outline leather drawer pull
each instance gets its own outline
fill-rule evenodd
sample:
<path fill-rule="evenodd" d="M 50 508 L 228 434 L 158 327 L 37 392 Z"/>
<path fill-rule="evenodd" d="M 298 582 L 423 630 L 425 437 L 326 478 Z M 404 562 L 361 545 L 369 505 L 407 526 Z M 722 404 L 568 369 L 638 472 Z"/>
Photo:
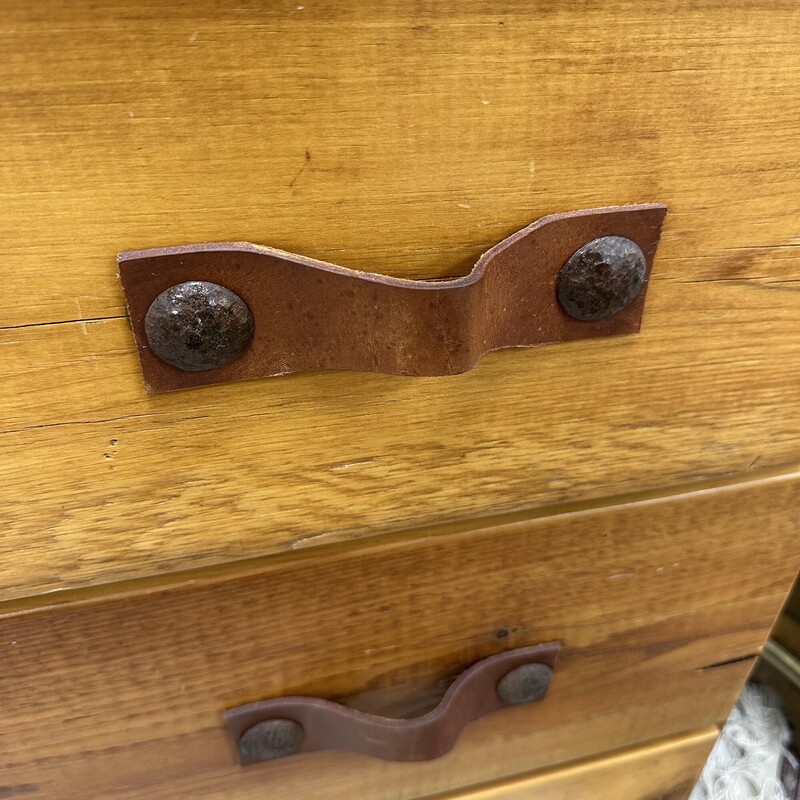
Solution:
<path fill-rule="evenodd" d="M 490 248 L 467 276 L 437 281 L 409 280 L 351 270 L 267 247 L 244 243 L 212 243 L 119 253 L 119 269 L 147 389 L 155 393 L 204 385 L 315 370 L 353 370 L 413 376 L 443 376 L 466 372 L 489 350 L 638 332 L 640 327 L 647 284 L 666 209 L 662 204 L 649 204 L 571 212 L 546 216 Z"/>
<path fill-rule="evenodd" d="M 286 697 L 257 702 L 229 710 L 225 715 L 227 725 L 235 743 L 243 766 L 296 754 L 325 750 L 345 750 L 393 761 L 416 761 L 433 759 L 446 753 L 453 747 L 461 731 L 467 724 L 496 710 L 542 699 L 547 691 L 560 648 L 560 643 L 550 643 L 507 651 L 481 660 L 465 671 L 453 682 L 436 708 L 425 715 L 410 719 L 397 719 L 375 716 L 324 699 L 308 697 Z"/>

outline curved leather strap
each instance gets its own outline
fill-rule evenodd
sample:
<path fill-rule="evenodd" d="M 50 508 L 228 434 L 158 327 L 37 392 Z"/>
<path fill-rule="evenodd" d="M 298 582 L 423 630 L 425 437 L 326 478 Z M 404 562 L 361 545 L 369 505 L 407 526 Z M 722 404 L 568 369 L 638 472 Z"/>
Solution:
<path fill-rule="evenodd" d="M 412 761 L 433 759 L 449 751 L 455 743 L 462 729 L 469 723 L 492 712 L 518 703 L 503 698 L 497 690 L 498 683 L 513 670 L 524 665 L 541 664 L 553 670 L 560 648 L 559 643 L 548 643 L 504 652 L 479 661 L 460 675 L 451 685 L 436 708 L 423 716 L 410 719 L 393 719 L 368 714 L 324 699 L 309 697 L 285 697 L 261 701 L 229 710 L 225 715 L 227 725 L 235 741 L 239 744 L 246 731 L 267 720 L 291 720 L 302 727 L 302 737 L 291 753 L 299 753 L 323 750 L 348 750 L 387 760 Z M 240 748 L 240 762 L 244 765 L 260 761 Z"/>
<path fill-rule="evenodd" d="M 451 375 L 469 370 L 489 350 L 638 332 L 641 322 L 646 286 L 666 210 L 663 204 L 647 204 L 556 214 L 538 220 L 487 251 L 467 276 L 442 281 L 414 281 L 352 270 L 250 243 L 213 243 L 126 252 L 119 254 L 119 268 L 147 388 L 156 392 L 312 370 L 353 370 L 414 376 Z M 192 280 L 222 285 L 243 299 L 251 311 L 255 330 L 246 352 L 231 362 L 207 371 L 186 372 L 159 359 L 148 346 L 144 320 L 151 303 L 166 289 Z M 626 237 L 637 244 L 646 257 L 645 286 L 633 302 L 613 316 L 593 321 L 574 320 L 558 304 L 555 282 L 566 261 L 589 241 L 608 236 Z"/>

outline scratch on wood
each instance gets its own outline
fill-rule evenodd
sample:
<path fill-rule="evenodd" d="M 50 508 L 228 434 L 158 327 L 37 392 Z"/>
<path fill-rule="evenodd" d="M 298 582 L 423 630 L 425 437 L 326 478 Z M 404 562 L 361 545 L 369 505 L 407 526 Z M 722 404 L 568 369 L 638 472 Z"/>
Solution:
<path fill-rule="evenodd" d="M 79 298 L 75 297 L 75 301 L 78 311 L 78 318 L 81 329 L 84 336 L 88 335 L 85 321 L 83 320 L 83 316 Z"/>
<path fill-rule="evenodd" d="M 293 188 L 295 184 L 306 168 L 312 157 L 310 152 L 307 147 L 305 150 L 305 159 L 302 165 L 294 177 L 289 184 L 289 189 Z"/>
<path fill-rule="evenodd" d="M 84 325 L 88 323 L 97 323 L 120 319 L 127 319 L 127 315 L 121 315 L 117 316 L 112 316 L 91 318 L 59 320 L 55 321 L 6 326 L 0 327 L 0 332 L 10 330 L 19 330 L 29 328 L 37 328 L 60 325 L 75 324 Z"/>
<path fill-rule="evenodd" d="M 724 660 L 699 667 L 697 671 L 707 671 L 725 667 L 757 659 L 760 653 L 755 653 L 750 653 L 742 656 Z"/>
<path fill-rule="evenodd" d="M 359 459 L 349 462 L 341 462 L 332 464 L 328 467 L 329 471 L 338 471 L 352 468 L 353 467 L 375 462 L 378 458 L 374 457 L 366 457 L 368 458 Z"/>

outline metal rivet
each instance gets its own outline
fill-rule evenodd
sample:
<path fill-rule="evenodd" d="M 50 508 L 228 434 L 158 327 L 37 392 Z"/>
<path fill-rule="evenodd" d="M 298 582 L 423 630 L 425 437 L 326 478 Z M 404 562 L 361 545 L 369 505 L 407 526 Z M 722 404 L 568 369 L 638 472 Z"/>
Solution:
<path fill-rule="evenodd" d="M 145 332 L 150 349 L 165 362 L 185 371 L 197 372 L 217 368 L 234 360 L 242 354 L 253 336 L 253 321 L 249 308 L 239 296 L 225 287 L 210 282 L 190 281 L 170 287 L 160 294 L 149 307 L 145 319 Z"/>
<path fill-rule="evenodd" d="M 588 321 L 599 320 L 617 313 L 629 305 L 639 294 L 645 282 L 646 268 L 646 259 L 640 247 L 630 239 L 618 236 L 606 236 L 589 242 L 572 255 L 562 268 L 558 277 L 557 290 L 558 300 L 565 312 L 575 319 Z"/>
<path fill-rule="evenodd" d="M 255 724 L 243 733 L 238 742 L 238 746 L 241 753 L 254 760 L 261 761 L 274 759 L 293 754 L 299 747 L 303 738 L 303 728 L 298 722 L 288 719 L 272 719 Z"/>
<path fill-rule="evenodd" d="M 549 687 L 553 674 L 552 668 L 543 663 L 523 664 L 513 669 L 498 682 L 496 689 L 498 696 L 506 703 L 515 705 L 531 702 L 539 699 L 545 695 Z"/>

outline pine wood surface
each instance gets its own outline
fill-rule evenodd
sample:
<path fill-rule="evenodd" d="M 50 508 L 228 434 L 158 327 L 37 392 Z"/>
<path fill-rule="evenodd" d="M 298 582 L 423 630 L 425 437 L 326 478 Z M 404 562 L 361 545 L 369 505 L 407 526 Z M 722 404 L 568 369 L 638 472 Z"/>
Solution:
<path fill-rule="evenodd" d="M 646 314 L 664 319 L 664 330 L 645 329 L 641 337 L 504 353 L 485 359 L 474 372 L 452 379 L 408 379 L 333 373 L 227 386 L 155 398 L 145 398 L 132 346 L 126 348 L 103 326 L 30 328 L 5 334 L 13 356 L 1 363 L 7 370 L 0 399 L 8 430 L 0 436 L 0 596 L 4 599 L 230 561 L 451 520 L 593 498 L 732 473 L 747 477 L 760 468 L 795 463 L 800 457 L 800 337 L 792 334 L 798 293 L 740 288 L 717 289 L 710 282 L 700 294 L 685 287 L 681 303 L 653 293 Z M 128 341 L 124 321 L 113 323 Z M 45 336 L 53 350 L 40 349 Z"/>
<path fill-rule="evenodd" d="M 791 277 L 767 261 L 791 268 L 799 207 L 796 138 L 800 117 L 800 10 L 792 0 L 678 2 L 655 8 L 633 2 L 549 4 L 479 0 L 458 3 L 326 1 L 222 4 L 202 0 L 115 2 L 11 3 L 0 23 L 2 94 L 0 165 L 4 207 L 5 295 L 0 326 L 110 317 L 125 314 L 113 260 L 117 251 L 208 240 L 251 240 L 360 268 L 419 278 L 463 271 L 488 247 L 541 213 L 639 201 L 666 201 L 673 208 L 659 270 L 660 280 L 734 279 L 746 282 Z"/>
<path fill-rule="evenodd" d="M 0 619 L 3 665 L 0 686 L 0 786 L 30 798 L 171 797 L 171 784 L 243 790 L 263 779 L 271 797 L 313 800 L 353 794 L 372 800 L 403 800 L 462 788 L 723 722 L 777 614 L 796 569 L 797 519 L 784 511 L 797 505 L 800 476 L 792 475 L 606 508 L 580 511 L 457 533 L 357 547 L 280 565 L 270 560 L 254 574 L 89 600 L 32 612 L 9 613 Z M 432 701 L 449 681 L 476 660 L 504 649 L 558 639 L 564 647 L 550 692 L 544 702 L 500 712 L 468 726 L 451 754 L 427 763 L 393 764 L 345 753 L 310 754 L 241 770 L 222 724 L 222 710 L 261 698 L 301 694 L 336 699 L 375 713 L 406 715 Z"/>
<path fill-rule="evenodd" d="M 685 800 L 689 795 L 702 765 L 707 757 L 718 733 L 715 727 L 683 737 L 631 750 L 604 758 L 584 762 L 559 770 L 457 795 L 450 795 L 447 800 L 565 800 L 590 797 L 597 800 Z"/>
<path fill-rule="evenodd" d="M 54 800 L 249 797 L 396 800 L 451 793 L 524 773 L 515 782 L 470 790 L 473 800 L 518 796 L 681 797 L 759 651 L 796 570 L 800 384 L 800 149 L 800 7 L 792 0 L 671 3 L 441 3 L 136 1 L 11 3 L 0 19 L 0 234 L 4 247 L 0 344 L 0 796 Z M 251 240 L 360 269 L 419 279 L 466 273 L 484 250 L 545 213 L 653 200 L 670 205 L 639 336 L 490 354 L 467 376 L 415 379 L 345 373 L 304 375 L 146 397 L 115 271 L 117 251 L 204 241 Z M 402 766 L 331 752 L 240 771 L 221 725 L 222 709 L 261 697 L 297 692 L 332 697 L 378 713 L 409 714 L 430 706 L 461 668 L 499 649 L 555 639 L 566 645 L 551 693 L 545 703 L 504 712 L 468 727 L 454 752 L 435 762 Z M 536 775 L 530 773 L 666 736 L 680 739 Z M 639 764 L 653 786 L 624 782 L 624 767 Z"/>
<path fill-rule="evenodd" d="M 5 600 L 213 565 L 447 521 L 583 500 L 800 462 L 800 293 L 796 292 L 800 198 L 800 9 L 795 2 L 612 3 L 362 2 L 211 3 L 207 0 L 59 3 L 11 3 L 0 22 L 0 234 L 5 252 L 0 326 L 0 597 Z M 416 278 L 464 273 L 484 249 L 547 212 L 640 201 L 664 201 L 670 206 L 640 336 L 491 354 L 469 375 L 443 379 L 410 379 L 348 373 L 302 375 L 148 398 L 145 394 L 115 272 L 118 250 L 212 240 L 250 239 L 354 267 Z"/>
<path fill-rule="evenodd" d="M 439 794 L 426 800 L 550 800 L 576 800 L 580 798 L 603 800 L 685 800 L 718 734 L 718 728 L 709 728 L 683 736 L 647 745 L 601 758 L 588 760 L 530 776 L 524 776 L 473 791 Z M 253 775 L 234 782 L 225 774 L 203 776 L 201 781 L 191 778 L 173 783 L 166 787 L 167 794 L 148 792 L 144 794 L 116 793 L 107 800 L 153 800 L 167 796 L 173 800 L 263 800 L 266 785 L 261 775 Z"/>

